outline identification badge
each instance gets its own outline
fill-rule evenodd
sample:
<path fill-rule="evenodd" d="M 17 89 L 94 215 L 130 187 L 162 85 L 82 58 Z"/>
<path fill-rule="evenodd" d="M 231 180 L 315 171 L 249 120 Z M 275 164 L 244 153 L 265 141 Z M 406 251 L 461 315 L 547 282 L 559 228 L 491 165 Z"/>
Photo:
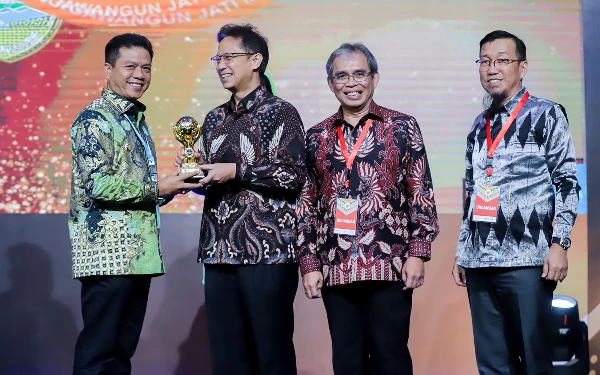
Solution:
<path fill-rule="evenodd" d="M 475 205 L 473 217 L 473 221 L 480 222 L 497 223 L 498 211 L 500 203 L 500 187 L 488 185 L 478 185 L 477 189 Z"/>
<path fill-rule="evenodd" d="M 337 234 L 352 235 L 356 235 L 357 227 L 359 200 L 351 198 L 337 198 L 334 233 Z"/>

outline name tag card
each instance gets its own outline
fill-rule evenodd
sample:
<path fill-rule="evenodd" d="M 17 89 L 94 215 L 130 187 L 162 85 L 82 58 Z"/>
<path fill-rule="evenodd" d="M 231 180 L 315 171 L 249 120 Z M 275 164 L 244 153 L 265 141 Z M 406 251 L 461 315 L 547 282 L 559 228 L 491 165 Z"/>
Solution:
<path fill-rule="evenodd" d="M 357 227 L 359 200 L 351 198 L 337 198 L 335 221 L 334 233 L 348 235 L 356 235 Z"/>
<path fill-rule="evenodd" d="M 480 222 L 497 223 L 498 212 L 500 201 L 500 187 L 488 185 L 478 185 L 477 189 L 475 206 L 474 210 L 473 221 Z"/>

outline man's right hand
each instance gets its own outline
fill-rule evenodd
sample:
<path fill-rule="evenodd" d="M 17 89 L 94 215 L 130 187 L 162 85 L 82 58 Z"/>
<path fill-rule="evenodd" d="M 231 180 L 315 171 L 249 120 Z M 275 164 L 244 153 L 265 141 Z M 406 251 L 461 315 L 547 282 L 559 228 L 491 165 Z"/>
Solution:
<path fill-rule="evenodd" d="M 321 294 L 320 291 L 323 285 L 323 274 L 319 271 L 316 271 L 305 274 L 303 277 L 303 285 L 305 292 L 306 296 L 310 299 L 321 298 Z"/>
<path fill-rule="evenodd" d="M 456 284 L 457 285 L 462 287 L 466 287 L 466 273 L 464 268 L 459 265 L 458 264 L 458 257 L 456 257 L 452 272 L 453 277 Z"/>
<path fill-rule="evenodd" d="M 184 182 L 184 180 L 194 176 L 198 173 L 196 172 L 189 172 L 181 175 L 179 169 L 174 171 L 171 175 L 159 181 L 158 180 L 159 197 L 163 197 L 172 196 L 179 193 L 186 192 L 193 189 L 200 188 L 204 185 L 200 183 L 188 183 Z"/>
<path fill-rule="evenodd" d="M 174 163 L 174 166 L 180 168 L 183 162 L 184 147 L 181 147 L 176 157 L 176 159 Z M 205 162 L 202 157 L 201 153 L 197 151 L 195 151 L 194 155 L 197 163 L 200 165 L 205 164 Z"/>

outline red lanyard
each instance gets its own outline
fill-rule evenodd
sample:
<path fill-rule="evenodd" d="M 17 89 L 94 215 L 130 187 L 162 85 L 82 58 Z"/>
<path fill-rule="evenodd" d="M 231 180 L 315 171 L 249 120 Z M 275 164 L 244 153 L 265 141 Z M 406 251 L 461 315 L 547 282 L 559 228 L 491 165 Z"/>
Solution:
<path fill-rule="evenodd" d="M 358 153 L 363 142 L 366 137 L 373 122 L 373 120 L 367 120 L 365 125 L 354 146 L 351 154 L 348 153 L 348 148 L 343 135 L 342 127 L 340 126 L 337 127 L 338 134 L 340 141 L 341 148 L 346 161 L 346 165 L 349 172 L 351 172 L 354 160 Z M 348 188 L 350 184 L 349 178 L 349 174 L 348 172 L 348 177 L 344 185 Z"/>
<path fill-rule="evenodd" d="M 510 127 L 528 100 L 530 95 L 527 91 L 511 114 L 507 121 L 494 141 L 492 143 L 491 123 L 490 114 L 488 113 L 486 121 L 487 135 L 487 139 L 488 151 L 486 165 L 486 174 L 491 177 L 493 173 L 492 161 L 494 157 L 495 151 L 499 144 Z"/>

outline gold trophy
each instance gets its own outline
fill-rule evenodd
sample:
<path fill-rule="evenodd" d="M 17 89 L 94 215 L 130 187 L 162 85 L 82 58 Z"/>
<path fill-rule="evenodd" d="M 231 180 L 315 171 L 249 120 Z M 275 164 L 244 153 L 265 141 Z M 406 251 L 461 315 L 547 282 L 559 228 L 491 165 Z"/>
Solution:
<path fill-rule="evenodd" d="M 182 144 L 184 148 L 183 161 L 181 168 L 181 173 L 197 172 L 197 174 L 188 180 L 196 181 L 204 177 L 204 173 L 200 170 L 195 158 L 194 146 L 202 134 L 202 127 L 193 117 L 185 116 L 178 120 L 173 127 L 173 130 L 176 140 Z"/>

